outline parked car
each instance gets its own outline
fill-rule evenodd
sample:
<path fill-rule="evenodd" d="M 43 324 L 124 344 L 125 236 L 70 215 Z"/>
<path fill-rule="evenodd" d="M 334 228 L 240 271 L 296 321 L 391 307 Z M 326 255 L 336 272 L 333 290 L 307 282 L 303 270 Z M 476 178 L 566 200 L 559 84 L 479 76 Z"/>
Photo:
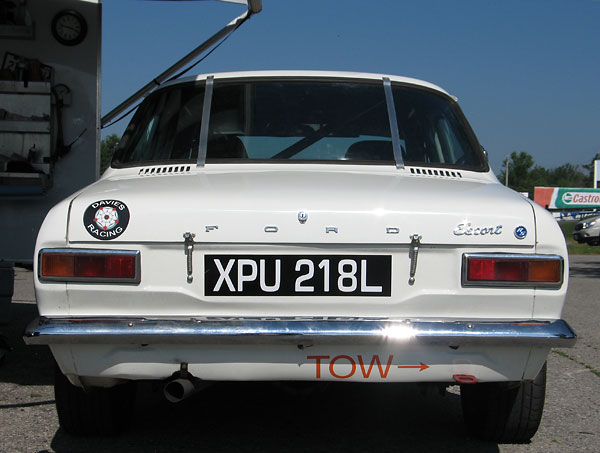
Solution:
<path fill-rule="evenodd" d="M 121 431 L 131 418 L 133 386 L 139 380 L 163 381 L 167 398 L 180 401 L 207 381 L 256 381 L 417 382 L 444 386 L 460 384 L 466 426 L 473 435 L 494 441 L 521 442 L 534 436 L 543 412 L 547 356 L 551 348 L 572 346 L 576 334 L 561 317 L 568 281 L 567 253 L 564 238 L 551 213 L 498 183 L 477 140 L 454 97 L 435 85 L 409 78 L 357 73 L 287 71 L 214 74 L 171 83 L 150 94 L 136 111 L 103 178 L 55 206 L 47 216 L 38 236 L 35 286 L 40 317 L 29 326 L 24 337 L 28 344 L 49 344 L 58 365 L 55 386 L 60 425 L 72 434 L 106 434 Z"/>
<path fill-rule="evenodd" d="M 600 245 L 600 216 L 595 216 L 591 217 L 587 217 L 578 222 L 574 227 L 573 236 L 574 240 L 580 243 L 586 243 L 591 246 L 596 246 Z"/>

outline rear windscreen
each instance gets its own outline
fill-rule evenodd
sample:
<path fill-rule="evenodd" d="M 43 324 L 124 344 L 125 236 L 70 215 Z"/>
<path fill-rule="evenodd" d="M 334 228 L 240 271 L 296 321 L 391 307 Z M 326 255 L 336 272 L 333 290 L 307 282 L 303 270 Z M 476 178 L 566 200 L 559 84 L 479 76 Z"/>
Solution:
<path fill-rule="evenodd" d="M 215 82 L 211 100 L 206 157 L 206 163 L 308 161 L 395 164 L 388 108 L 382 83 L 357 83 L 333 81 L 294 81 L 267 80 L 248 82 Z M 405 164 L 456 166 L 481 170 L 484 162 L 480 148 L 456 103 L 445 97 L 428 90 L 399 85 L 392 88 L 402 155 Z M 193 162 L 197 161 L 204 99 L 204 82 L 170 87 L 152 94 L 141 105 L 125 133 L 113 163 L 127 165 L 157 162 Z"/>

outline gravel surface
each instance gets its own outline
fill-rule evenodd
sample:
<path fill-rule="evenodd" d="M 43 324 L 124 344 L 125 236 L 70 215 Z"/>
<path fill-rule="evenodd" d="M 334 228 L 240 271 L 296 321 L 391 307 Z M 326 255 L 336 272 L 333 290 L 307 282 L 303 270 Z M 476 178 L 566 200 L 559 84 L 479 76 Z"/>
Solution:
<path fill-rule="evenodd" d="M 599 452 L 600 447 L 600 312 L 597 305 L 600 294 L 600 256 L 577 256 L 571 258 L 571 274 L 568 298 L 563 317 L 569 321 L 580 337 L 575 349 L 554 349 L 548 359 L 548 384 L 546 404 L 542 425 L 530 444 L 522 445 L 501 445 L 476 441 L 468 438 L 464 430 L 457 387 L 450 387 L 443 395 L 422 393 L 417 385 L 396 385 L 342 384 L 318 387 L 309 392 L 274 384 L 219 384 L 177 405 L 168 404 L 151 384 L 142 384 L 138 390 L 133 428 L 119 438 L 74 439 L 58 427 L 52 384 L 53 363 L 49 349 L 39 346 L 25 347 L 20 337 L 25 325 L 37 315 L 31 272 L 19 269 L 16 276 L 14 297 L 11 306 L 12 322 L 0 329 L 13 348 L 0 367 L 0 452 L 7 452 L 163 452 L 197 451 L 218 452 L 258 451 L 263 452 L 389 452 L 407 451 L 464 452 Z"/>

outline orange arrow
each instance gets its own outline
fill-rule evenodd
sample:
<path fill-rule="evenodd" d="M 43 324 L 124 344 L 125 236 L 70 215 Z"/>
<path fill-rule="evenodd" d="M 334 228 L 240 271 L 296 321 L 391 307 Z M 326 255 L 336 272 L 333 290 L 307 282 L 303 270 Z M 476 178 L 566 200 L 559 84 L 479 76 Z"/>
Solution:
<path fill-rule="evenodd" d="M 429 368 L 429 366 L 421 362 L 420 361 L 420 365 L 413 365 L 407 366 L 399 365 L 398 368 L 417 369 L 419 369 L 419 372 L 421 372 L 424 370 Z"/>

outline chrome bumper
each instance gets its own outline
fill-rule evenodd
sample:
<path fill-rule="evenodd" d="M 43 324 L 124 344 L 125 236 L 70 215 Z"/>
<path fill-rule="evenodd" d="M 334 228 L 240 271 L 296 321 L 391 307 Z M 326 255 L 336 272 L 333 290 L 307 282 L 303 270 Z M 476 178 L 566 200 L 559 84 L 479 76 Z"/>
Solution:
<path fill-rule="evenodd" d="M 471 322 L 467 321 L 405 321 L 380 318 L 219 318 L 185 319 L 99 318 L 49 318 L 39 317 L 28 326 L 23 337 L 27 345 L 81 344 L 266 344 L 273 345 L 286 344 L 301 345 L 324 344 L 378 344 L 394 342 L 414 342 L 424 344 L 440 344 L 454 347 L 467 344 L 536 345 L 551 347 L 570 347 L 575 344 L 576 334 L 564 320 L 540 321 Z"/>

